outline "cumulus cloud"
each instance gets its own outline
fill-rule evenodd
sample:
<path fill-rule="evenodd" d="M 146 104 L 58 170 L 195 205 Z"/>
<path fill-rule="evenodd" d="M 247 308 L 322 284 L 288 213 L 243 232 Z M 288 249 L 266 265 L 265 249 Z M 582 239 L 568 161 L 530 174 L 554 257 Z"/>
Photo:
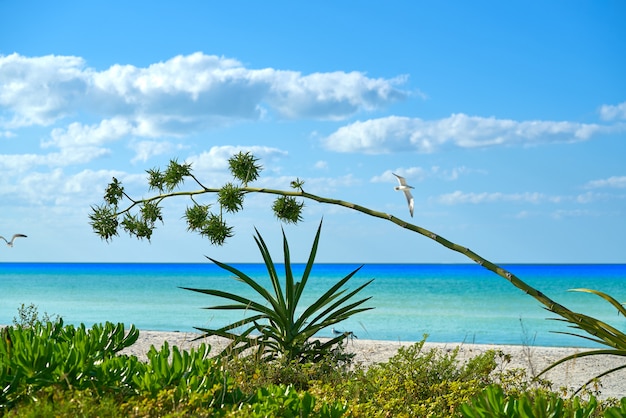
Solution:
<path fill-rule="evenodd" d="M 597 188 L 626 188 L 626 176 L 614 176 L 604 179 L 595 180 L 588 182 L 584 187 L 594 189 Z"/>
<path fill-rule="evenodd" d="M 329 150 L 340 152 L 385 153 L 408 151 L 431 153 L 449 145 L 464 148 L 469 148 L 516 144 L 535 144 L 562 141 L 585 141 L 595 134 L 611 131 L 610 127 L 594 124 L 586 124 L 570 122 L 542 121 L 519 121 L 471 116 L 463 114 L 454 114 L 447 118 L 430 121 L 414 118 L 394 116 L 357 122 L 340 128 L 322 141 L 324 145 Z"/>
<path fill-rule="evenodd" d="M 370 181 L 374 183 L 379 183 L 396 182 L 397 180 L 393 173 L 395 173 L 406 178 L 409 183 L 412 181 L 415 182 L 422 181 L 427 178 L 435 178 L 449 181 L 453 181 L 464 175 L 468 175 L 472 173 L 486 174 L 485 170 L 471 169 L 465 166 L 454 167 L 450 169 L 445 169 L 438 166 L 433 166 L 429 168 L 415 167 L 404 168 L 400 167 L 393 170 L 387 170 L 380 175 L 372 177 Z"/>
<path fill-rule="evenodd" d="M 26 57 L 16 54 L 5 56 L 0 55 L 0 107 L 2 111 L 0 115 L 0 121 L 5 127 L 12 128 L 33 125 L 49 125 L 59 118 L 71 114 L 79 109 L 90 88 L 90 80 L 93 74 L 92 70 L 86 69 L 84 60 L 78 57 L 68 56 L 60 56 Z"/>
<path fill-rule="evenodd" d="M 234 154 L 241 152 L 250 152 L 256 157 L 267 163 L 275 162 L 278 158 L 287 156 L 287 152 L 273 147 L 257 146 L 229 146 L 213 146 L 208 150 L 196 155 L 191 156 L 186 159 L 186 163 L 191 163 L 193 171 L 204 172 L 224 171 L 228 169 L 228 159 Z"/>
<path fill-rule="evenodd" d="M 131 161 L 132 163 L 145 162 L 155 156 L 162 155 L 182 148 L 182 145 L 177 145 L 167 141 L 150 141 L 147 140 L 143 141 L 135 141 L 130 144 L 130 148 L 135 151 L 136 155 Z"/>
<path fill-rule="evenodd" d="M 121 171 L 115 170 L 96 170 L 86 169 L 76 173 L 66 173 L 61 167 L 48 171 L 32 171 L 22 176 L 14 183 L 7 184 L 0 188 L 0 197 L 11 197 L 3 200 L 6 204 L 17 204 L 23 201 L 36 205 L 47 204 L 76 206 L 80 204 L 86 207 L 90 204 L 101 199 L 103 191 L 112 177 L 117 177 L 127 183 L 136 183 L 137 179 Z"/>
<path fill-rule="evenodd" d="M 396 87 L 406 81 L 403 77 L 389 79 L 371 78 L 360 72 L 340 72 L 307 74 L 270 68 L 251 69 L 232 59 L 199 53 L 180 56 L 142 68 L 129 65 L 115 65 L 102 71 L 87 67 L 85 62 L 81 57 L 61 56 L 26 57 L 16 54 L 0 57 L 0 126 L 10 129 L 32 125 L 48 125 L 71 114 L 95 114 L 112 120 L 123 115 L 131 119 L 136 129 L 142 128 L 145 135 L 173 134 L 243 119 L 260 119 L 268 108 L 280 118 L 342 119 L 361 110 L 375 109 L 406 97 L 407 93 Z"/>
<path fill-rule="evenodd" d="M 546 200 L 553 200 L 555 199 L 540 193 L 535 192 L 515 193 L 487 192 L 480 193 L 455 191 L 451 193 L 441 195 L 436 199 L 439 203 L 447 205 L 466 204 L 475 204 L 501 202 L 519 202 L 536 204 Z"/>
<path fill-rule="evenodd" d="M 605 105 L 601 106 L 600 111 L 600 115 L 603 120 L 626 120 L 626 102 L 623 102 L 617 105 Z"/>
<path fill-rule="evenodd" d="M 398 168 L 394 170 L 387 170 L 380 175 L 372 177 L 369 182 L 376 183 L 386 183 L 391 182 L 396 183 L 397 179 L 393 173 L 394 173 L 406 178 L 408 183 L 415 181 L 422 181 L 427 175 L 427 171 L 420 167 L 411 167 L 409 168 Z"/>

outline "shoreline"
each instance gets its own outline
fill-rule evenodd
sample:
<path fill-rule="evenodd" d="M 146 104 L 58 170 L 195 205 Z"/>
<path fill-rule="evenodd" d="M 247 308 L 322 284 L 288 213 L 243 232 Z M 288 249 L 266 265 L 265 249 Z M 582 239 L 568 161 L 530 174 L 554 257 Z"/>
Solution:
<path fill-rule="evenodd" d="M 530 377 L 535 375 L 554 362 L 569 355 L 592 350 L 588 348 L 572 347 L 553 347 L 483 344 L 427 342 L 424 345 L 424 350 L 435 349 L 450 351 L 459 346 L 457 359 L 461 363 L 488 350 L 499 350 L 511 357 L 510 362 L 499 366 L 506 370 L 518 368 L 524 368 Z M 556 391 L 563 387 L 567 387 L 569 395 L 591 378 L 600 373 L 626 363 L 626 359 L 618 356 L 600 355 L 576 359 L 559 365 L 541 377 L 552 382 L 552 389 Z M 152 345 L 158 350 L 166 340 L 170 346 L 187 350 L 204 342 L 211 345 L 211 353 L 217 353 L 227 345 L 227 340 L 217 337 L 210 337 L 191 341 L 202 334 L 191 332 L 140 331 L 139 338 L 135 344 L 120 353 L 134 355 L 141 359 L 147 359 L 146 354 Z M 400 347 L 408 347 L 416 342 L 365 340 L 353 339 L 348 342 L 346 350 L 355 354 L 354 362 L 367 366 L 384 362 L 394 355 Z M 626 368 L 602 378 L 599 399 L 626 397 Z"/>

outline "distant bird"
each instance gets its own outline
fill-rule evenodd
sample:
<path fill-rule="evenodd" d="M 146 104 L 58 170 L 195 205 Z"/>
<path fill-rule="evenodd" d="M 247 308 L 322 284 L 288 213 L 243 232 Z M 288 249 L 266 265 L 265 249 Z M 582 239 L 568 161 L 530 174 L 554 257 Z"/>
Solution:
<path fill-rule="evenodd" d="M 22 234 L 14 234 L 11 239 L 12 240 L 8 241 L 2 236 L 0 236 L 0 238 L 4 240 L 9 247 L 13 247 L 14 244 L 13 243 L 15 239 L 16 238 L 23 237 L 27 237 L 26 235 Z"/>
<path fill-rule="evenodd" d="M 334 328 L 331 328 L 332 333 L 336 335 L 345 335 L 349 338 L 351 339 L 358 338 L 352 331 L 341 331 L 337 330 L 333 327 Z"/>
<path fill-rule="evenodd" d="M 407 184 L 405 178 L 394 173 L 391 173 L 398 178 L 399 186 L 393 187 L 397 191 L 403 191 L 407 200 L 411 217 L 413 217 L 414 209 L 414 199 L 409 189 L 414 189 L 414 187 Z"/>

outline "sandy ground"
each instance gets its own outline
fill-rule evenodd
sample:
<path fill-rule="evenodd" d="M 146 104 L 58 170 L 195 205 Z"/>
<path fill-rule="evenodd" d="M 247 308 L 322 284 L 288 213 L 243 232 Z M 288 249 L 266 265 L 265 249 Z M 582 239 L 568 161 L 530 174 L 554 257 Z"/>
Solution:
<path fill-rule="evenodd" d="M 501 365 L 507 369 L 524 367 L 531 376 L 537 374 L 550 364 L 568 355 L 585 351 L 585 349 L 573 348 L 493 345 L 432 343 L 426 342 L 424 349 L 436 348 L 444 350 L 452 350 L 458 346 L 460 347 L 458 358 L 463 361 L 491 349 L 500 350 L 504 353 L 511 355 L 511 363 Z M 626 358 L 615 356 L 593 356 L 574 360 L 561 365 L 542 376 L 552 382 L 552 389 L 568 388 L 571 392 L 599 373 L 620 365 L 626 364 Z M 203 342 L 210 344 L 212 348 L 211 352 L 218 353 L 226 344 L 225 340 L 215 337 L 195 341 L 191 341 L 199 335 L 194 333 L 141 331 L 139 340 L 132 346 L 122 352 L 135 355 L 142 359 L 146 358 L 145 354 L 153 344 L 158 350 L 165 341 L 182 349 L 188 349 Z M 348 345 L 348 350 L 356 354 L 355 361 L 367 366 L 376 363 L 384 362 L 396 353 L 399 347 L 408 345 L 412 343 L 353 339 Z M 600 398 L 621 398 L 626 396 L 626 369 L 601 378 Z"/>

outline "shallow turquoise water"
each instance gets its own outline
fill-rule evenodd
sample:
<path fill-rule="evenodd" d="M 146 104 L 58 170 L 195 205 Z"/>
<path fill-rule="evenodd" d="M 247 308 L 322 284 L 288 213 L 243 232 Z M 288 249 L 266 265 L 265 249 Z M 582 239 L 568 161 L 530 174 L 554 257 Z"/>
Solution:
<path fill-rule="evenodd" d="M 464 342 L 558 346 L 575 346 L 588 345 L 585 340 L 552 332 L 569 330 L 562 322 L 545 319 L 554 316 L 533 299 L 500 277 L 476 265 L 375 264 L 364 266 L 347 286 L 352 289 L 372 277 L 375 281 L 361 293 L 372 298 L 367 304 L 376 308 L 357 315 L 341 324 L 338 329 L 353 331 L 361 339 L 416 341 L 429 333 L 429 341 Z M 194 326 L 220 326 L 242 317 L 237 312 L 227 313 L 202 309 L 218 302 L 215 298 L 184 290 L 179 287 L 215 288 L 248 296 L 253 296 L 243 284 L 233 279 L 230 274 L 212 264 L 143 264 L 3 263 L 0 267 L 0 323 L 11 323 L 21 303 L 37 305 L 40 313 L 59 314 L 68 323 L 124 322 L 145 330 L 192 331 Z M 592 315 L 626 332 L 626 320 L 610 305 L 595 295 L 567 292 L 570 288 L 584 287 L 597 289 L 610 294 L 621 301 L 626 301 L 626 265 L 506 265 L 507 269 L 528 283 L 570 309 Z M 350 264 L 320 264 L 315 267 L 302 303 L 309 303 L 335 282 L 358 266 Z M 236 266 L 252 277 L 267 278 L 265 267 L 259 264 L 240 264 Z"/>

